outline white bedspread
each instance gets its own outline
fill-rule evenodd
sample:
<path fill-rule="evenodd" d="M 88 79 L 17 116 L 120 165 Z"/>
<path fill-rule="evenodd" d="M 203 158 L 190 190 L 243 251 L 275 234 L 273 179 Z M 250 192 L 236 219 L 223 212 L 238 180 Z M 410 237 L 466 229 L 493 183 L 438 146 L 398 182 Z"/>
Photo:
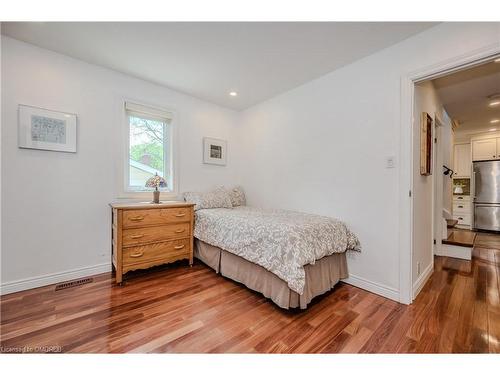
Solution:
<path fill-rule="evenodd" d="M 360 245 L 358 239 L 347 227 L 342 221 L 333 218 L 284 210 L 264 209 L 245 206 L 230 208 L 203 209 L 196 211 L 194 236 L 202 241 L 237 255 L 251 262 L 258 264 L 287 282 L 290 288 L 300 294 L 303 293 L 305 282 L 305 265 L 311 264 L 325 256 L 350 250 L 360 251 Z"/>

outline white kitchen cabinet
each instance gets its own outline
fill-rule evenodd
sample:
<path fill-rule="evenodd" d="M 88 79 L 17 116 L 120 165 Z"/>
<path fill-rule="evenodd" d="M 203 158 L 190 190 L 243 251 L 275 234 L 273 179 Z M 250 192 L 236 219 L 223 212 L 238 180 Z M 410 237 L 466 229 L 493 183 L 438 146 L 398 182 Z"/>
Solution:
<path fill-rule="evenodd" d="M 480 139 L 472 141 L 472 161 L 488 160 L 492 160 L 500 158 L 497 151 L 497 145 L 499 138 L 488 138 L 486 139 Z"/>
<path fill-rule="evenodd" d="M 471 147 L 470 142 L 466 144 L 458 144 L 454 145 L 454 167 L 453 169 L 455 173 L 453 176 L 455 178 L 470 178 L 471 174 Z"/>
<path fill-rule="evenodd" d="M 471 229 L 472 217 L 472 206 L 471 199 L 470 195 L 453 195 L 452 210 L 453 219 L 458 220 L 457 227 L 462 228 Z"/>
<path fill-rule="evenodd" d="M 472 221 L 471 219 L 471 215 L 469 214 L 455 214 L 457 215 L 453 215 L 453 219 L 454 219 L 458 221 L 457 226 L 461 227 L 462 228 L 470 229 Z"/>
<path fill-rule="evenodd" d="M 453 214 L 470 214 L 471 212 L 471 203 L 469 202 L 463 202 L 453 201 L 453 207 L 452 205 Z"/>

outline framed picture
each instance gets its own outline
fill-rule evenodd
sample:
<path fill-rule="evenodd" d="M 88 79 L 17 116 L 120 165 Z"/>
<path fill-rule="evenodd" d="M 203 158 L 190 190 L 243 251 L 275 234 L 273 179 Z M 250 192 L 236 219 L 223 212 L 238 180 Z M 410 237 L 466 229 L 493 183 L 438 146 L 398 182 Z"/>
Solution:
<path fill-rule="evenodd" d="M 18 147 L 23 148 L 64 152 L 76 152 L 76 130 L 77 116 L 74 114 L 54 111 L 25 105 L 19 105 L 18 132 Z"/>
<path fill-rule="evenodd" d="M 207 164 L 226 165 L 227 155 L 227 142 L 224 140 L 213 138 L 203 137 L 204 156 L 203 161 Z"/>
<path fill-rule="evenodd" d="M 432 174 L 432 160 L 433 130 L 433 120 L 431 116 L 427 113 L 423 111 L 421 121 L 420 144 L 420 174 L 426 176 Z"/>

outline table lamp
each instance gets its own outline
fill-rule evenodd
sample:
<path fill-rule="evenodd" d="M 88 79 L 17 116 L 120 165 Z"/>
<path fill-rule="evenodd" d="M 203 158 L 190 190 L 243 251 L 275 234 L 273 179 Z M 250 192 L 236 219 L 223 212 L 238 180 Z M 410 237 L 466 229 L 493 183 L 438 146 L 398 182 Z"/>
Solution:
<path fill-rule="evenodd" d="M 153 201 L 150 203 L 154 203 L 156 204 L 160 203 L 160 193 L 159 188 L 162 187 L 167 187 L 167 184 L 165 180 L 161 177 L 156 174 L 152 177 L 147 180 L 145 186 L 146 187 L 155 189 L 153 192 Z"/>

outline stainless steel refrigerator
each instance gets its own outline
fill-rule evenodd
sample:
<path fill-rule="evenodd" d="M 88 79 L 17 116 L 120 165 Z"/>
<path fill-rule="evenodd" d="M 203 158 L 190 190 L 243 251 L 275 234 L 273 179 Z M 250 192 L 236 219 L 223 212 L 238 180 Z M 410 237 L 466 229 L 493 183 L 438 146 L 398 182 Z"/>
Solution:
<path fill-rule="evenodd" d="M 498 161 L 479 161 L 473 162 L 473 174 L 472 178 L 474 199 L 473 200 L 473 225 L 474 229 L 488 230 L 495 231 L 500 231 L 500 160 Z"/>

